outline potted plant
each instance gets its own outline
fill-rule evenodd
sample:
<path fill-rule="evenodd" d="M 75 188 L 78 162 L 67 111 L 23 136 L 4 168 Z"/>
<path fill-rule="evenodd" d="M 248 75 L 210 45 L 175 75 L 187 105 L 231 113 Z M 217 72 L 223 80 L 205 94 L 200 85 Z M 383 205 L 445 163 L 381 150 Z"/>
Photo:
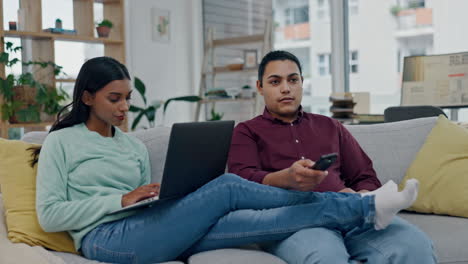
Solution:
<path fill-rule="evenodd" d="M 252 98 L 253 94 L 253 90 L 250 85 L 244 85 L 242 88 L 241 93 L 241 97 L 244 98 Z"/>
<path fill-rule="evenodd" d="M 214 107 L 213 107 L 210 112 L 211 114 L 211 118 L 207 121 L 214 121 L 221 120 L 224 115 L 224 113 L 215 112 L 215 111 Z"/>
<path fill-rule="evenodd" d="M 4 78 L 0 78 L 0 93 L 3 97 L 3 103 L 1 106 L 2 120 L 7 120 L 11 123 L 26 122 L 31 122 L 50 121 L 53 117 L 59 111 L 61 107 L 60 103 L 68 98 L 68 94 L 60 88 L 58 90 L 34 78 L 34 74 L 49 67 L 53 67 L 53 74 L 57 75 L 61 73 L 61 67 L 51 62 L 39 62 L 35 61 L 23 62 L 16 58 L 10 58 L 11 53 L 15 53 L 21 50 L 21 47 L 14 47 L 10 41 L 5 44 L 5 51 L 0 54 L 0 63 L 2 63 L 7 67 L 12 68 L 15 64 L 20 63 L 24 66 L 33 66 L 36 70 L 34 73 L 28 72 L 17 75 L 10 73 Z M 45 113 L 50 116 L 43 115 L 41 120 L 41 113 Z M 43 78 L 48 76 L 42 74 Z"/>
<path fill-rule="evenodd" d="M 110 20 L 106 19 L 105 19 L 98 23 L 96 29 L 99 37 L 102 37 L 107 38 L 109 35 L 110 31 L 113 26 L 113 24 Z"/>
<path fill-rule="evenodd" d="M 391 7 L 390 10 L 391 14 L 394 16 L 398 16 L 399 13 L 403 10 L 404 10 L 401 6 L 397 5 L 395 5 Z"/>
<path fill-rule="evenodd" d="M 163 115 L 165 114 L 168 104 L 172 101 L 177 101 L 196 102 L 202 99 L 198 96 L 184 96 L 171 98 L 165 101 L 159 100 L 154 101 L 150 104 L 147 104 L 147 99 L 145 94 L 146 92 L 146 87 L 144 83 L 137 77 L 135 77 L 134 84 L 135 88 L 142 98 L 145 106 L 130 105 L 129 111 L 137 114 L 135 118 L 132 123 L 131 128 L 134 131 L 143 117 L 147 117 L 146 118 L 150 126 L 150 127 L 154 127 L 155 123 L 156 112 L 163 104 Z"/>
<path fill-rule="evenodd" d="M 55 20 L 55 28 L 60 29 L 62 29 L 62 20 L 58 18 Z"/>

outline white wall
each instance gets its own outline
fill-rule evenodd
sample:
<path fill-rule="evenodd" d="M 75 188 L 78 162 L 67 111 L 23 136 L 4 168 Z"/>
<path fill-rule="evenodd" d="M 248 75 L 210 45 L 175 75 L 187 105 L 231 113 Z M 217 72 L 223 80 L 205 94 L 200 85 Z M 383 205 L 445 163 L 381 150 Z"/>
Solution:
<path fill-rule="evenodd" d="M 468 38 L 466 34 L 466 30 L 468 23 L 466 17 L 466 10 L 468 10 L 468 1 L 464 0 L 450 0 L 448 5 L 447 1 L 432 1 L 433 13 L 434 37 L 434 54 L 438 54 L 460 52 L 464 52 L 468 51 Z"/>
<path fill-rule="evenodd" d="M 202 17 L 201 0 L 193 0 L 189 1 L 183 0 L 126 0 L 126 30 L 127 62 L 131 75 L 139 77 L 146 85 L 148 103 L 157 100 L 165 100 L 171 97 L 198 94 L 198 84 L 200 76 L 200 70 L 203 38 L 202 31 Z M 151 11 L 152 7 L 170 11 L 170 43 L 153 42 L 150 29 L 151 23 Z M 171 102 L 166 113 L 164 125 L 170 125 L 175 122 L 183 122 L 192 121 L 195 104 L 183 102 Z M 143 105 L 142 101 L 135 90 L 133 96 L 132 103 L 136 105 Z M 157 114 L 157 124 L 162 124 L 162 107 Z M 130 113 L 130 126 L 133 118 Z"/>

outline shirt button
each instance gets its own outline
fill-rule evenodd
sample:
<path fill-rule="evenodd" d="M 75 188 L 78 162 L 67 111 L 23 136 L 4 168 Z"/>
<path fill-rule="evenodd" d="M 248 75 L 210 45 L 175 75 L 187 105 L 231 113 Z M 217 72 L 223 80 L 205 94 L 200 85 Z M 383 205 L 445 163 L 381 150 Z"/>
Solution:
<path fill-rule="evenodd" d="M 304 160 L 306 158 L 303 156 L 301 156 L 301 159 Z"/>
<path fill-rule="evenodd" d="M 298 143 L 299 143 L 299 140 L 296 139 L 295 142 Z"/>
<path fill-rule="evenodd" d="M 292 126 L 293 126 L 293 123 L 289 124 Z"/>

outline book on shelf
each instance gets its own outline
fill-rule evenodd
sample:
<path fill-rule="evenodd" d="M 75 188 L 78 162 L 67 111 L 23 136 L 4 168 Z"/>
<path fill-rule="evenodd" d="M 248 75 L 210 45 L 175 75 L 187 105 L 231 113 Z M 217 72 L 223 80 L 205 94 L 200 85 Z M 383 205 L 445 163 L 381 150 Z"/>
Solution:
<path fill-rule="evenodd" d="M 73 29 L 74 30 L 69 29 L 55 28 L 47 28 L 42 31 L 57 34 L 74 35 L 78 34 L 77 33 L 77 31 Z"/>
<path fill-rule="evenodd" d="M 383 123 L 384 121 L 384 115 L 378 114 L 355 114 L 354 117 L 356 119 L 361 123 Z"/>

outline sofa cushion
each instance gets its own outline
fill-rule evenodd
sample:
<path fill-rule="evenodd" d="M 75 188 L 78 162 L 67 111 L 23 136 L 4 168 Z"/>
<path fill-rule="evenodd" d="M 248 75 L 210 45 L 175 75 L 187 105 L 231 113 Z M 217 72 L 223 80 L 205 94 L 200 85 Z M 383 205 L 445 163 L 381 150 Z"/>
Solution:
<path fill-rule="evenodd" d="M 170 131 L 171 133 L 171 127 L 163 127 L 159 126 L 161 127 L 157 127 L 145 130 L 141 130 L 134 132 L 130 132 L 129 134 L 134 136 L 141 140 L 144 143 L 148 150 L 151 166 L 152 182 L 161 182 L 168 146 Z"/>
<path fill-rule="evenodd" d="M 42 144 L 46 137 L 48 133 L 49 132 L 39 131 L 33 131 L 31 132 L 25 133 L 21 140 L 29 143 L 40 144 Z"/>
<path fill-rule="evenodd" d="M 100 262 L 84 258 L 84 257 L 77 255 L 68 253 L 60 252 L 53 252 L 51 253 L 60 258 L 67 264 L 96 264 L 101 263 L 99 264 L 103 264 L 106 262 Z M 170 261 L 172 262 L 168 262 L 158 263 L 161 264 L 183 264 L 182 262 L 176 261 Z"/>
<path fill-rule="evenodd" d="M 404 177 L 403 182 L 411 178 L 418 179 L 420 183 L 419 188 L 419 194 L 415 203 L 408 209 L 414 211 L 428 213 L 442 214 L 456 216 L 468 217 L 468 130 L 457 125 L 443 116 L 439 116 L 436 126 L 431 131 L 422 147 Z"/>
<path fill-rule="evenodd" d="M 365 125 L 348 125 L 347 128 L 357 140 L 363 149 L 373 162 L 374 168 L 376 170 L 377 176 L 382 183 L 392 180 L 398 183 L 402 180 L 409 166 L 424 143 L 427 136 L 437 121 L 437 117 L 430 117 L 426 118 L 414 119 L 405 121 L 379 124 Z"/>
<path fill-rule="evenodd" d="M 0 263 L 4 264 L 22 264 L 26 263 L 45 264 L 66 264 L 61 259 L 56 257 L 44 248 L 40 246 L 34 246 L 32 247 L 26 244 L 22 243 L 12 243 L 7 237 L 7 231 L 4 214 L 5 210 L 4 210 L 2 194 L 0 194 Z"/>
<path fill-rule="evenodd" d="M 468 244 L 468 219 L 459 217 L 424 214 L 408 212 L 404 212 L 397 215 L 416 225 L 430 237 L 434 243 L 439 263 L 458 263 L 456 264 L 468 263 L 468 251 L 465 249 Z"/>
<path fill-rule="evenodd" d="M 53 250 L 71 252 L 76 253 L 72 240 L 69 235 L 65 232 L 46 233 L 40 226 L 38 222 L 35 205 L 36 191 L 36 181 L 37 165 L 33 169 L 29 164 L 31 157 L 31 152 L 27 149 L 36 145 L 21 141 L 0 139 L 0 183 L 2 190 L 6 215 L 6 220 L 8 231 L 8 237 L 12 242 L 19 243 L 25 243 L 32 246 L 39 245 Z"/>
<path fill-rule="evenodd" d="M 245 249 L 231 249 L 224 249 L 214 250 L 198 253 L 191 256 L 188 260 L 188 264 L 232 264 L 236 263 L 249 264 L 286 264 L 286 262 L 279 258 L 271 254 L 262 251 Z"/>

